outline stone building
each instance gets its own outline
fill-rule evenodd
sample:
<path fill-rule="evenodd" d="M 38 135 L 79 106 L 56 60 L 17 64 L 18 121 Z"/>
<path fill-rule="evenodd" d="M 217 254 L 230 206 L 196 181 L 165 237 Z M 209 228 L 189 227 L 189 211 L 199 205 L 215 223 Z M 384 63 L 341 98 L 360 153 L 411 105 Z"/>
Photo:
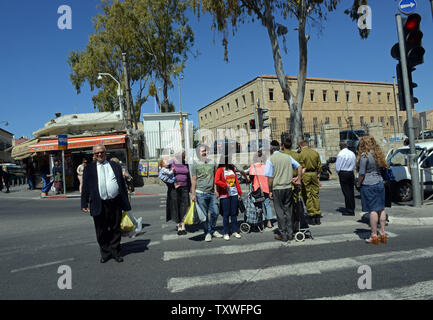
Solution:
<path fill-rule="evenodd" d="M 406 111 L 399 111 L 398 102 L 395 98 L 396 90 L 393 83 L 365 81 L 313 78 L 307 78 L 305 95 L 302 114 L 304 134 L 310 135 L 316 132 L 320 132 L 325 124 L 333 124 L 342 129 L 351 128 L 363 128 L 370 123 L 382 123 L 385 137 L 389 137 L 398 132 L 403 132 L 403 124 L 406 119 Z M 234 89 L 215 101 L 200 109 L 198 113 L 199 127 L 212 130 L 216 136 L 216 128 L 245 129 L 250 134 L 249 120 L 254 119 L 253 105 L 254 107 L 260 99 L 260 107 L 270 110 L 267 114 L 273 138 L 278 138 L 281 133 L 289 131 L 290 124 L 288 107 L 276 76 L 268 75 L 262 75 Z M 297 86 L 296 77 L 288 77 L 290 88 L 296 94 Z"/>

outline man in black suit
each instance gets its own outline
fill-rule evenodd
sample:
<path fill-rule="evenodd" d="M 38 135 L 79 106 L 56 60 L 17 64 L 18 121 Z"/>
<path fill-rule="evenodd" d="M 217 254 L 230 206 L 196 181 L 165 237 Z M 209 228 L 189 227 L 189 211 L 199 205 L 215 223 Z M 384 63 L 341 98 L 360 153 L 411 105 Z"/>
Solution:
<path fill-rule="evenodd" d="M 100 262 L 105 263 L 112 257 L 118 262 L 124 262 L 120 254 L 121 233 L 120 226 L 122 215 L 122 210 L 129 211 L 131 208 L 128 198 L 127 188 L 122 173 L 122 169 L 120 165 L 112 161 L 106 161 L 106 150 L 104 145 L 96 145 L 93 149 L 94 156 L 96 160 L 86 166 L 83 173 L 83 180 L 81 200 L 81 207 L 83 212 L 89 213 L 93 216 L 98 244 L 100 245 L 101 258 Z"/>

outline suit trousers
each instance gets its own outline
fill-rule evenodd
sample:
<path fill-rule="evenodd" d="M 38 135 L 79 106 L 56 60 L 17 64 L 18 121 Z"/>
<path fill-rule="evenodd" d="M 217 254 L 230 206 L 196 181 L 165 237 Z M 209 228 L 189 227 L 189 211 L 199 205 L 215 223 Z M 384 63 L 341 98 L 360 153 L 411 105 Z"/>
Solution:
<path fill-rule="evenodd" d="M 102 207 L 101 212 L 98 216 L 94 216 L 94 221 L 97 240 L 100 248 L 101 257 L 105 259 L 111 256 L 115 257 L 120 255 L 121 230 L 120 225 L 122 217 L 122 210 L 120 204 L 120 196 L 118 196 L 114 199 L 102 200 Z"/>
<path fill-rule="evenodd" d="M 345 207 L 348 213 L 354 213 L 355 209 L 355 202 L 354 189 L 355 179 L 353 171 L 340 171 L 338 175 L 339 177 L 340 184 L 345 200 Z"/>
<path fill-rule="evenodd" d="M 289 237 L 293 236 L 292 215 L 292 204 L 293 206 L 292 189 L 290 188 L 288 189 L 281 189 L 273 190 L 273 194 L 274 208 L 276 213 L 279 231 L 282 237 L 286 239 Z"/>

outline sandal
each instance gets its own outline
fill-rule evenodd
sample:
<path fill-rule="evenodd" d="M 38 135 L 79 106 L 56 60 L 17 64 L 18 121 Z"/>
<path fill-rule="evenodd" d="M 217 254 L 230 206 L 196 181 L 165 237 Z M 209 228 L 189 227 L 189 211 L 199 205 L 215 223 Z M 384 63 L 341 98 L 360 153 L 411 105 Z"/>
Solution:
<path fill-rule="evenodd" d="M 378 245 L 379 241 L 379 240 L 378 236 L 371 236 L 370 238 L 366 239 L 365 238 L 365 242 L 369 244 L 373 244 Z"/>
<path fill-rule="evenodd" d="M 379 234 L 379 241 L 385 244 L 387 241 L 387 234 L 385 233 L 386 234 L 381 235 L 383 234 Z"/>

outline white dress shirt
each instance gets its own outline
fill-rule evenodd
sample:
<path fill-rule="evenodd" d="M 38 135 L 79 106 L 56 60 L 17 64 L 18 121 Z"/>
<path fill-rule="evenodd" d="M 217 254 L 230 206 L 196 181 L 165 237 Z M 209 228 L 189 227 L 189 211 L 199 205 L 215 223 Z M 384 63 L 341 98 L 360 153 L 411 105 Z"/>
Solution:
<path fill-rule="evenodd" d="M 347 148 L 345 148 L 338 153 L 336 164 L 336 172 L 343 171 L 353 171 L 355 167 L 356 163 L 356 157 L 354 153 Z"/>
<path fill-rule="evenodd" d="M 102 163 L 97 162 L 97 167 L 98 183 L 99 193 L 102 200 L 113 199 L 119 194 L 119 188 L 113 169 L 108 161 L 105 161 Z"/>

